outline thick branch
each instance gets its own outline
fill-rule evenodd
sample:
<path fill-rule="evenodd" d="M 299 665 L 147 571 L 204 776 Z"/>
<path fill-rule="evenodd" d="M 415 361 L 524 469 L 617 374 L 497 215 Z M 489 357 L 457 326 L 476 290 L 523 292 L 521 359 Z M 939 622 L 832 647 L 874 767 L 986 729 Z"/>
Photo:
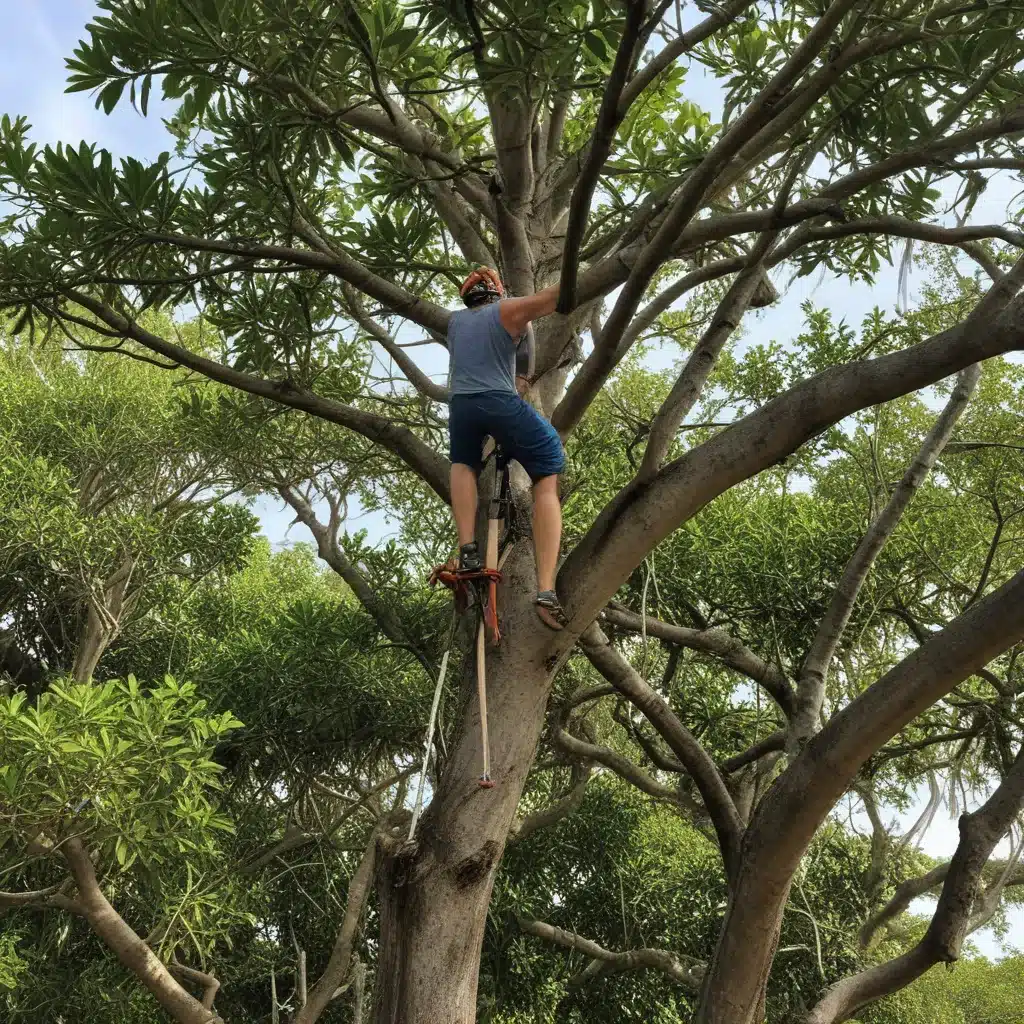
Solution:
<path fill-rule="evenodd" d="M 969 608 L 940 631 L 930 635 L 928 640 L 830 719 L 777 781 L 759 806 L 756 822 L 749 827 L 766 846 L 762 872 L 772 880 L 790 877 L 818 825 L 850 785 L 861 767 L 884 743 L 976 671 L 1011 646 L 1024 640 L 1024 570 L 1003 586 Z M 776 828 L 779 819 L 788 822 L 783 833 Z M 1024 775 L 1019 758 L 1015 772 Z"/>
<path fill-rule="evenodd" d="M 610 644 L 597 625 L 593 624 L 581 637 L 580 644 L 589 661 L 610 682 L 648 719 L 670 747 L 695 783 L 714 826 L 721 850 L 727 875 L 732 879 L 739 866 L 739 847 L 743 829 L 736 807 L 714 762 L 697 740 L 682 724 L 667 703 L 633 668 L 625 657 Z"/>
<path fill-rule="evenodd" d="M 669 951 L 650 948 L 637 949 L 618 953 L 607 950 L 591 940 L 544 922 L 520 917 L 517 921 L 522 931 L 543 940 L 583 954 L 606 965 L 613 970 L 625 970 L 645 968 L 659 970 L 692 992 L 698 991 L 705 965 L 699 961 L 680 958 Z"/>
<path fill-rule="evenodd" d="M 331 955 L 323 973 L 309 993 L 308 1001 L 294 1017 L 294 1024 L 314 1024 L 327 1006 L 337 989 L 345 980 L 351 968 L 353 948 L 371 885 L 376 857 L 377 835 L 375 831 L 365 849 L 359 864 L 349 884 L 345 913 Z"/>
<path fill-rule="evenodd" d="M 185 980 L 202 987 L 203 993 L 202 1005 L 207 1009 L 211 1011 L 221 985 L 220 981 L 212 974 L 201 971 L 177 963 L 169 964 L 169 971 Z"/>
<path fill-rule="evenodd" d="M 740 641 L 722 630 L 715 628 L 701 630 L 670 624 L 648 616 L 646 620 L 646 634 L 672 644 L 714 655 L 729 667 L 758 683 L 788 716 L 793 710 L 794 696 L 785 674 L 775 665 L 762 659 Z M 644 633 L 644 621 L 642 617 L 613 601 L 602 614 L 603 621 L 635 633 Z"/>
<path fill-rule="evenodd" d="M 976 362 L 1024 345 L 1024 302 L 1014 299 L 1024 279 L 1024 258 L 992 288 L 963 322 L 927 340 L 889 356 L 833 367 L 809 378 L 666 466 L 651 481 L 639 487 L 627 489 L 611 501 L 562 565 L 558 586 L 571 612 L 571 628 L 579 635 L 648 552 L 707 503 L 737 483 L 784 459 L 809 439 L 853 412 L 928 386 Z"/>
<path fill-rule="evenodd" d="M 8 910 L 25 908 L 34 909 L 58 909 L 84 916 L 84 909 L 80 903 L 59 891 L 60 886 L 54 886 L 47 889 L 24 892 L 0 892 L 0 916 Z"/>
<path fill-rule="evenodd" d="M 101 890 L 90 855 L 78 838 L 70 838 L 62 845 L 61 850 L 78 888 L 78 902 L 92 929 L 103 942 L 152 994 L 167 1013 L 180 1024 L 213 1024 L 220 1021 L 219 1017 L 183 989 L 149 947 L 116 912 Z"/>
<path fill-rule="evenodd" d="M 846 566 L 806 657 L 797 685 L 797 711 L 791 723 L 791 741 L 797 744 L 806 740 L 817 728 L 830 664 L 871 567 L 898 524 L 904 512 L 925 480 L 952 434 L 954 427 L 967 406 L 980 378 L 981 370 L 977 363 L 961 372 L 947 404 L 926 436 L 921 446 L 887 504 L 869 528 Z"/>
<path fill-rule="evenodd" d="M 443 500 L 448 501 L 448 463 L 407 428 L 393 424 L 384 417 L 324 398 L 285 382 L 268 381 L 197 354 L 157 336 L 117 312 L 109 306 L 82 293 L 69 291 L 68 298 L 86 309 L 118 334 L 209 378 L 247 393 L 308 413 L 351 429 L 395 454 L 423 478 Z"/>
<path fill-rule="evenodd" d="M 779 730 L 770 734 L 747 749 L 722 763 L 722 770 L 728 774 L 734 773 L 747 765 L 755 762 L 769 754 L 783 750 L 785 745 L 786 731 Z"/>

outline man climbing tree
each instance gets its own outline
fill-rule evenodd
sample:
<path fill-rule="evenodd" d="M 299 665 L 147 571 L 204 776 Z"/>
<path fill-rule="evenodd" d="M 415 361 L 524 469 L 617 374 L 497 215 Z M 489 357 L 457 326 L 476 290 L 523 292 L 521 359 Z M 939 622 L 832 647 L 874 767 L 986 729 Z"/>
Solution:
<path fill-rule="evenodd" d="M 491 436 L 507 456 L 520 463 L 534 484 L 533 529 L 538 587 L 536 602 L 539 616 L 553 629 L 560 630 L 566 622 L 555 591 L 555 575 L 561 532 L 561 510 L 558 491 L 558 475 L 564 467 L 564 453 L 558 434 L 516 390 L 518 349 L 532 343 L 531 320 L 554 313 L 559 293 L 556 285 L 528 297 L 505 298 L 500 278 L 488 267 L 472 272 L 459 290 L 468 310 L 452 313 L 446 334 L 450 360 L 450 419 L 451 497 L 460 548 L 459 567 L 465 571 L 477 571 L 483 566 L 475 534 L 478 495 L 477 484 L 485 438 Z"/>

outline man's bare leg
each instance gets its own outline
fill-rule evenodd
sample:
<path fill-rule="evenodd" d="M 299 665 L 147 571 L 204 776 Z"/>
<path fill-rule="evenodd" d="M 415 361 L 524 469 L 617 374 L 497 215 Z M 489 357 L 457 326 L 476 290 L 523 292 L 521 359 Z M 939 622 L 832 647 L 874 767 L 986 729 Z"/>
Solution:
<path fill-rule="evenodd" d="M 478 498 L 477 476 L 472 467 L 459 463 L 452 463 L 450 475 L 450 484 L 452 505 L 460 547 L 474 541 Z"/>
<path fill-rule="evenodd" d="M 551 475 L 540 479 L 534 483 L 533 531 L 539 592 L 555 591 L 555 575 L 561 539 L 562 517 L 558 491 L 558 475 Z"/>

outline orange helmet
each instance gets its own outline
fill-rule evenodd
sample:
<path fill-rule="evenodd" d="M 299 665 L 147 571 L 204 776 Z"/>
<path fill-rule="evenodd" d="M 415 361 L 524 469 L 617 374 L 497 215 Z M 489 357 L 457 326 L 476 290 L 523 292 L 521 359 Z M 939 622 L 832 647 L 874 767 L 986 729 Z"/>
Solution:
<path fill-rule="evenodd" d="M 502 298 L 504 294 L 504 290 L 500 278 L 493 269 L 486 267 L 481 267 L 471 273 L 464 282 L 460 290 L 460 294 L 466 306 L 470 308 Z"/>

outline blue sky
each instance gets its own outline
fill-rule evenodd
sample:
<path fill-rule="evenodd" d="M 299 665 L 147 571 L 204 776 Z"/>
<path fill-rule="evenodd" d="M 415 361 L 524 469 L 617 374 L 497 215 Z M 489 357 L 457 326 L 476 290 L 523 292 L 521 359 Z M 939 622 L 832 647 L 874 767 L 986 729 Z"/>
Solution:
<path fill-rule="evenodd" d="M 144 119 L 125 104 L 108 117 L 96 109 L 88 94 L 64 95 L 65 58 L 71 55 L 96 7 L 92 0 L 15 0 L 4 5 L 5 31 L 0 38 L 0 113 L 27 115 L 33 126 L 33 138 L 40 143 L 91 141 L 111 150 L 117 156 L 132 155 L 145 160 L 172 146 L 159 117 L 168 113 L 154 92 L 149 117 Z M 796 333 L 801 321 L 800 304 L 808 298 L 854 325 L 875 305 L 891 310 L 897 302 L 897 273 L 884 271 L 875 287 L 807 278 L 793 283 L 777 305 L 744 320 L 748 338 L 755 341 L 784 340 Z M 978 203 L 971 220 L 975 223 L 988 223 L 1006 220 L 1006 207 L 1020 186 L 1007 181 L 994 184 Z M 924 843 L 925 852 L 937 857 L 949 857 L 957 843 L 957 824 L 941 810 Z M 287 533 L 290 518 L 269 499 L 257 505 L 265 531 L 273 542 L 307 539 L 298 527 Z M 718 92 L 713 82 L 693 78 L 691 99 L 713 110 Z M 1024 910 L 1013 912 L 1009 943 L 1024 948 Z M 999 945 L 988 932 L 973 939 L 990 956 L 999 955 Z M 436 351 L 427 357 L 429 372 L 444 375 L 443 353 Z M 353 523 L 383 533 L 387 527 L 377 518 L 371 522 Z M 909 823 L 918 815 L 915 808 L 899 819 Z M 673 357 L 667 353 L 656 360 L 665 366 Z M 919 273 L 911 283 L 920 283 Z"/>

